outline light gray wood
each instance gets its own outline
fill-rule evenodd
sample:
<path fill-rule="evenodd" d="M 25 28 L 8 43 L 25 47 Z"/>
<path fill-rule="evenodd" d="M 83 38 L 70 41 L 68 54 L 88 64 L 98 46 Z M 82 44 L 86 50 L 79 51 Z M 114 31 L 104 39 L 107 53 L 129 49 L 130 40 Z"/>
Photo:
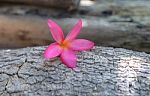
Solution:
<path fill-rule="evenodd" d="M 105 17 L 114 16 L 119 16 L 123 18 L 127 17 L 129 18 L 136 19 L 133 17 L 137 16 L 141 17 L 141 18 L 146 16 L 150 16 L 150 10 L 149 12 L 150 8 L 150 1 L 148 0 L 92 0 L 94 1 L 88 0 L 83 0 L 80 2 L 84 2 L 80 4 L 80 8 L 79 8 L 81 12 L 81 14 L 85 15 L 94 16 L 101 16 Z M 89 2 L 87 1 L 91 1 L 91 3 L 87 3 L 87 4 L 86 6 L 86 2 Z"/>
<path fill-rule="evenodd" d="M 66 68 L 61 62 L 58 58 L 53 59 L 48 61 L 44 60 L 42 54 L 45 47 L 34 47 L 21 49 L 9 50 L 1 50 L 0 53 L 0 95 L 3 96 L 58 96 L 56 95 L 65 96 L 76 96 L 74 95 L 81 96 L 150 96 L 150 55 L 143 52 L 138 52 L 120 48 L 105 47 L 95 46 L 92 50 L 88 51 L 84 51 L 77 54 L 78 59 L 77 60 L 77 67 L 73 69 Z"/>

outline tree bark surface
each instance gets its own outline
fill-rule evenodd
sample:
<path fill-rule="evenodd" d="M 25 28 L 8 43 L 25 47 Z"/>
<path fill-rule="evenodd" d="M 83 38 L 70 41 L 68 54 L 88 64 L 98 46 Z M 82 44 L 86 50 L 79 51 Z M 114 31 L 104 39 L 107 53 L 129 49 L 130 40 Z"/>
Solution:
<path fill-rule="evenodd" d="M 150 96 L 150 55 L 143 52 L 138 52 L 120 48 L 104 47 L 99 47 L 97 46 L 89 51 L 85 51 L 78 53 L 77 58 L 78 56 L 77 63 L 77 67 L 73 69 L 70 69 L 63 65 L 59 59 L 57 58 L 50 60 L 46 61 L 42 56 L 43 50 L 47 47 L 34 47 L 21 49 L 9 50 L 1 50 L 0 53 L 0 95 L 3 96 L 59 96 L 57 95 L 64 96 L 76 96 L 74 95 L 83 96 L 141 96 Z"/>

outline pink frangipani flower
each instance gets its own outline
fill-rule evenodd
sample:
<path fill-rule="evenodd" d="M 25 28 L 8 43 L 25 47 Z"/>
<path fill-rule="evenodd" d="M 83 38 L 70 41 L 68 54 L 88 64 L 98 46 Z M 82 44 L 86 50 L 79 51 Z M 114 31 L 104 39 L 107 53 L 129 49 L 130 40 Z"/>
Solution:
<path fill-rule="evenodd" d="M 48 25 L 53 38 L 56 42 L 53 43 L 48 46 L 44 52 L 44 56 L 46 59 L 50 59 L 56 57 L 56 56 L 60 56 L 60 57 L 62 61 L 66 66 L 70 68 L 74 68 L 76 67 L 77 59 L 76 54 L 75 56 L 76 51 L 81 51 L 91 49 L 94 45 L 94 43 L 88 40 L 82 39 L 75 39 L 79 33 L 81 28 L 82 28 L 82 22 L 81 18 L 77 23 L 72 29 L 66 37 L 65 39 L 64 36 L 64 35 L 62 30 L 60 26 L 58 25 L 53 21 L 49 19 L 48 21 Z"/>

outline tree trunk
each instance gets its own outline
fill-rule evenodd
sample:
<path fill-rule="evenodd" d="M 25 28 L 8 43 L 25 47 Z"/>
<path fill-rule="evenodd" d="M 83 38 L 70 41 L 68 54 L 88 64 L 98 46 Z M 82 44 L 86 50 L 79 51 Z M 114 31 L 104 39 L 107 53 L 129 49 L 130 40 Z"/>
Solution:
<path fill-rule="evenodd" d="M 66 96 L 112 96 L 149 96 L 150 94 L 150 55 L 143 52 L 138 52 L 124 49 L 120 48 L 102 47 L 97 46 L 90 51 L 86 51 L 78 53 L 77 58 L 78 56 L 77 63 L 77 67 L 73 69 L 70 69 L 63 65 L 59 59 L 57 58 L 47 61 L 43 58 L 42 54 L 45 47 L 34 47 L 21 49 L 11 50 L 1 50 L 0 53 L 0 95 L 3 96 L 59 96 L 57 95 Z"/>
<path fill-rule="evenodd" d="M 76 9 L 78 7 L 80 0 L 1 0 L 0 3 L 6 3 L 11 4 L 9 3 L 18 4 L 33 5 L 38 5 L 48 7 L 63 8 L 67 9 L 65 8 L 70 9 Z"/>

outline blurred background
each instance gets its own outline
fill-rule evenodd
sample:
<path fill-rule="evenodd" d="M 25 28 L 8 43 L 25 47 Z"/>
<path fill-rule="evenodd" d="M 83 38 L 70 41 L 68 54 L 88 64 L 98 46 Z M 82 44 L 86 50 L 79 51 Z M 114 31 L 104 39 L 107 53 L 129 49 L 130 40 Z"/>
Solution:
<path fill-rule="evenodd" d="M 83 21 L 83 27 L 80 34 L 78 38 L 85 38 L 94 41 L 96 45 L 105 46 L 109 46 L 122 48 L 126 48 L 139 51 L 150 53 L 150 0 L 0 0 L 0 49 L 21 48 L 33 46 L 49 45 L 53 40 L 49 31 L 47 24 L 47 20 L 48 18 L 52 19 L 58 23 L 62 28 L 66 35 L 80 17 Z"/>

